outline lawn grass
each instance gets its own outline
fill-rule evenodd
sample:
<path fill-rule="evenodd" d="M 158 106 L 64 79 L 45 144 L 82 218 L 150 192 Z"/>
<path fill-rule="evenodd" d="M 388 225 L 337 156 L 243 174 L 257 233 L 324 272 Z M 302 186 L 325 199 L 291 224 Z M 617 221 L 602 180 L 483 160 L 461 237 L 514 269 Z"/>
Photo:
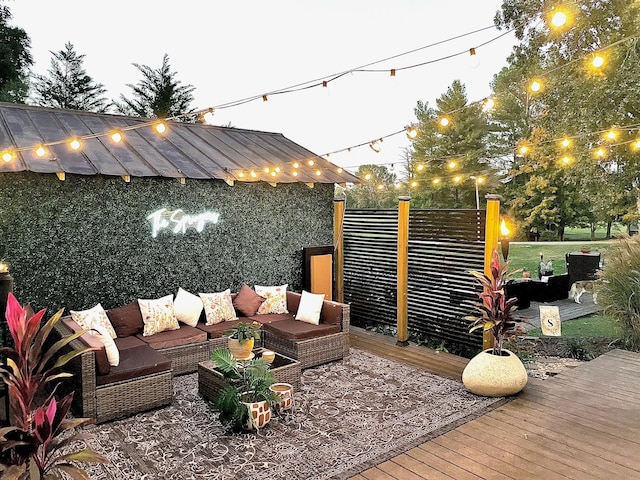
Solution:
<path fill-rule="evenodd" d="M 562 337 L 569 338 L 576 338 L 580 337 L 584 338 L 599 337 L 615 339 L 619 337 L 618 324 L 612 317 L 605 315 L 595 315 L 591 316 L 562 322 L 561 327 Z M 541 329 L 533 329 L 528 332 L 528 335 L 542 337 Z"/>

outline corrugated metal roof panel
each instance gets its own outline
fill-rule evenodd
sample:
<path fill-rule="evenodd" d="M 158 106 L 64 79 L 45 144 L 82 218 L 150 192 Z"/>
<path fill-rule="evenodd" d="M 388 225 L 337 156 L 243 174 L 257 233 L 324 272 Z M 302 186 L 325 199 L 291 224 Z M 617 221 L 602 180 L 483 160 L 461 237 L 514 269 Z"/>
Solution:
<path fill-rule="evenodd" d="M 167 132 L 161 136 L 153 131 L 152 120 L 108 114 L 100 114 L 80 111 L 54 109 L 0 102 L 0 151 L 13 150 L 18 153 L 10 163 L 0 162 L 0 172 L 31 171 L 41 173 L 61 172 L 86 175 L 159 176 L 174 178 L 212 179 L 278 182 L 332 183 L 359 182 L 358 178 L 346 172 L 339 173 L 336 166 L 278 133 L 256 131 L 199 124 L 169 123 Z M 115 129 L 123 131 L 123 140 L 119 143 L 113 142 L 108 135 Z M 79 137 L 83 146 L 78 150 L 72 150 L 67 143 L 74 137 Z M 43 143 L 48 151 L 42 158 L 35 155 L 35 148 Z M 292 175 L 294 161 L 301 164 L 298 177 Z M 313 168 L 305 164 L 311 157 L 317 163 Z M 251 171 L 255 171 L 256 177 L 245 175 Z M 322 170 L 320 177 L 314 173 L 318 169 Z M 275 167 L 281 171 L 272 176 Z"/>

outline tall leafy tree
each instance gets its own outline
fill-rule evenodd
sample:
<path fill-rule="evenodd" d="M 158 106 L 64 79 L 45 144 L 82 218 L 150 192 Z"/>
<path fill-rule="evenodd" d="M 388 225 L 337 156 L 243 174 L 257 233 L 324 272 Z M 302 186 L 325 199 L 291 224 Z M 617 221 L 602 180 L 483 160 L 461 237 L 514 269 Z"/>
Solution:
<path fill-rule="evenodd" d="M 355 209 L 370 208 L 384 209 L 388 208 L 392 208 L 396 206 L 398 193 L 396 187 L 397 183 L 397 179 L 396 175 L 388 170 L 385 166 L 370 164 L 359 166 L 356 174 L 363 182 L 346 191 L 346 207 Z"/>
<path fill-rule="evenodd" d="M 522 73 L 522 80 L 516 83 L 519 89 L 525 88 L 525 81 L 543 73 L 543 90 L 536 96 L 527 91 L 527 109 L 523 111 L 526 128 L 514 129 L 533 148 L 521 159 L 514 155 L 509 176 L 509 198 L 517 216 L 530 225 L 551 228 L 561 237 L 565 225 L 604 222 L 631 216 L 628 191 L 637 199 L 636 216 L 640 208 L 640 167 L 637 161 L 637 154 L 628 147 L 636 132 L 640 114 L 640 86 L 637 81 L 637 66 L 640 59 L 640 43 L 637 38 L 640 25 L 640 3 L 636 1 L 614 0 L 588 0 L 570 4 L 567 14 L 571 20 L 564 29 L 556 30 L 549 27 L 549 20 L 556 4 L 548 0 L 505 0 L 495 20 L 499 26 L 514 27 L 520 41 L 509 58 L 510 68 L 499 73 L 494 84 L 497 92 L 507 92 L 511 72 Z M 606 143 L 601 133 L 613 124 L 621 127 L 614 146 Z M 600 49 L 606 65 L 597 70 L 588 65 Z M 500 120 L 503 127 L 514 127 L 516 123 L 503 116 Z M 558 145 L 565 136 L 570 138 L 571 148 L 564 149 Z M 540 181 L 549 185 L 546 195 L 540 196 Z M 594 158 L 593 152 L 600 147 L 606 148 L 606 154 Z M 558 161 L 566 155 L 568 161 L 558 170 Z M 517 117 L 518 109 L 513 106 L 506 111 Z M 548 212 L 542 215 L 541 205 L 547 205 Z M 537 220 L 532 215 L 532 211 L 540 211 Z"/>
<path fill-rule="evenodd" d="M 436 102 L 436 108 L 431 108 L 425 103 L 419 101 L 414 111 L 417 118 L 417 128 L 418 134 L 412 145 L 411 159 L 409 163 L 409 181 L 412 186 L 412 204 L 418 208 L 471 208 L 475 207 L 475 188 L 469 180 L 471 176 L 486 176 L 490 169 L 486 154 L 486 138 L 489 133 L 487 119 L 481 104 L 468 105 L 465 87 L 457 79 Z M 445 116 L 449 122 L 447 126 L 442 126 L 438 120 Z"/>
<path fill-rule="evenodd" d="M 33 59 L 30 52 L 30 38 L 23 29 L 9 25 L 12 15 L 7 5 L 0 5 L 0 101 L 23 103 L 27 96 L 29 87 L 28 70 L 33 63 Z"/>
<path fill-rule="evenodd" d="M 48 75 L 34 75 L 33 87 L 34 91 L 33 96 L 36 104 L 47 107 L 89 111 L 103 113 L 107 111 L 110 105 L 109 100 L 103 96 L 106 92 L 103 84 L 97 83 L 88 75 L 83 67 L 85 55 L 80 55 L 75 51 L 72 43 L 67 42 L 62 50 L 55 52 L 51 52 L 52 56 Z"/>
<path fill-rule="evenodd" d="M 143 77 L 137 85 L 127 84 L 133 91 L 133 98 L 128 98 L 123 95 L 119 96 L 122 102 L 116 103 L 117 110 L 124 114 L 149 118 L 166 118 L 193 113 L 195 109 L 189 106 L 194 101 L 193 93 L 195 87 L 188 85 L 181 85 L 180 81 L 176 79 L 176 72 L 171 71 L 168 54 L 165 54 L 160 68 L 154 69 L 146 65 L 132 64 L 142 73 Z M 180 120 L 194 122 L 196 117 L 187 116 Z"/>

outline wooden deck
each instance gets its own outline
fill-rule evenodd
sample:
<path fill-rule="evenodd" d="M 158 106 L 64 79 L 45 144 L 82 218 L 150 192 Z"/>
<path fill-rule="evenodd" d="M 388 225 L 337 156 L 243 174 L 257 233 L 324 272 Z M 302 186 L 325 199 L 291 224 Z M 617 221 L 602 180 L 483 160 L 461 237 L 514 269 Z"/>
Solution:
<path fill-rule="evenodd" d="M 502 480 L 543 479 L 573 479 L 577 480 L 608 479 L 640 479 L 640 354 L 619 350 L 614 350 L 592 361 L 547 380 L 532 379 L 515 400 L 459 427 L 356 476 L 351 480 L 389 480 L 450 479 L 463 480 L 495 479 Z M 467 360 L 451 355 L 436 353 L 421 346 L 397 347 L 390 338 L 355 329 L 351 336 L 351 345 L 400 361 L 405 361 L 437 373 L 459 378 Z"/>

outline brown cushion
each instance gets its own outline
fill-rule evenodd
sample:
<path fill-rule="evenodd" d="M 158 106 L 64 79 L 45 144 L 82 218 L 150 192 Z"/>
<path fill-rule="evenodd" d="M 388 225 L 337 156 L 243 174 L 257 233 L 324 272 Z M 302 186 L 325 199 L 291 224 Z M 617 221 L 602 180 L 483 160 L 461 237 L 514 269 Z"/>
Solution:
<path fill-rule="evenodd" d="M 133 301 L 127 305 L 113 309 L 107 310 L 107 315 L 118 337 L 125 337 L 135 335 L 143 331 L 143 318 L 137 301 Z"/>
<path fill-rule="evenodd" d="M 286 314 L 257 314 L 253 316 L 248 319 L 250 323 L 254 321 L 264 324 L 271 323 L 294 318 L 294 314 L 288 313 Z"/>
<path fill-rule="evenodd" d="M 169 330 L 156 333 L 152 335 L 146 336 L 139 334 L 136 337 L 144 342 L 152 348 L 156 350 L 190 344 L 201 342 L 205 342 L 207 339 L 207 333 L 199 329 L 184 324 L 177 330 Z"/>
<path fill-rule="evenodd" d="M 171 369 L 171 360 L 148 346 L 145 345 L 127 349 L 120 352 L 120 364 L 116 367 L 112 366 L 109 375 L 100 375 L 96 377 L 96 385 L 103 385 L 119 381 L 136 378 Z"/>
<path fill-rule="evenodd" d="M 323 324 L 316 325 L 292 319 L 288 319 L 263 325 L 263 329 L 283 338 L 291 340 L 300 340 L 319 337 L 331 334 L 339 333 L 341 330 L 339 325 Z"/>
<path fill-rule="evenodd" d="M 131 348 L 135 348 L 135 347 L 147 345 L 146 343 L 135 336 L 127 336 L 129 337 L 115 338 L 114 341 L 119 351 Z"/>
<path fill-rule="evenodd" d="M 265 300 L 265 298 L 259 295 L 247 285 L 243 284 L 240 290 L 233 300 L 233 304 L 235 308 L 241 316 L 250 317 L 256 314 L 259 307 Z"/>
<path fill-rule="evenodd" d="M 325 300 L 323 303 L 322 308 L 320 315 L 320 323 L 332 324 L 333 325 L 341 325 L 343 310 L 342 311 L 343 305 L 339 303 Z"/>
<path fill-rule="evenodd" d="M 209 339 L 218 338 L 222 337 L 224 332 L 235 327 L 239 322 L 247 323 L 251 323 L 251 320 L 249 318 L 241 317 L 236 320 L 220 322 L 220 323 L 209 325 L 204 324 L 206 323 L 199 322 L 195 327 L 206 333 Z"/>

